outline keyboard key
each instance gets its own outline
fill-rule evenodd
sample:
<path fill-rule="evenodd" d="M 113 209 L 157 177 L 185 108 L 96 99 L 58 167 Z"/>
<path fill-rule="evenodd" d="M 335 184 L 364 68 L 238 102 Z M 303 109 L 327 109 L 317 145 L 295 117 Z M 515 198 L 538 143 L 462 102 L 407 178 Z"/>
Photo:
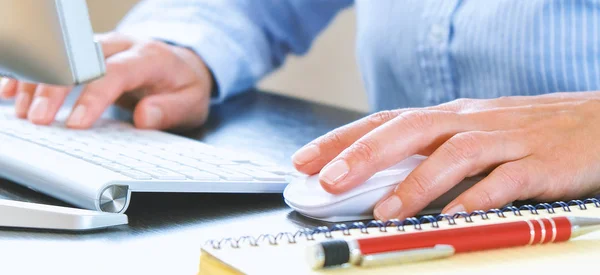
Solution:
<path fill-rule="evenodd" d="M 241 173 L 251 176 L 256 179 L 258 180 L 269 181 L 284 181 L 285 177 L 284 176 L 260 170 L 255 168 L 251 166 L 225 166 L 227 167 L 222 167 L 222 168 L 235 171 Z"/>
<path fill-rule="evenodd" d="M 157 157 L 170 161 L 182 164 L 188 165 L 196 163 L 198 160 L 191 158 L 190 158 L 177 154 L 165 153 L 167 154 L 159 154 L 155 157 Z"/>
<path fill-rule="evenodd" d="M 115 158 L 119 158 L 117 157 L 121 156 L 117 153 L 105 150 L 95 150 L 89 152 L 96 156 L 111 160 Z"/>
<path fill-rule="evenodd" d="M 235 165 L 236 163 L 231 161 L 222 159 L 214 158 L 206 158 L 208 159 L 203 159 L 202 161 L 210 164 L 217 165 Z"/>
<path fill-rule="evenodd" d="M 71 143 L 66 144 L 66 146 L 72 149 L 83 151 L 86 151 L 90 149 L 91 148 L 87 145 L 74 142 L 69 142 Z"/>
<path fill-rule="evenodd" d="M 149 157 L 148 155 L 143 153 L 139 151 L 126 151 L 120 150 L 119 153 L 115 152 L 111 152 L 114 153 L 126 156 L 130 158 L 131 158 L 144 161 L 145 159 Z"/>
<path fill-rule="evenodd" d="M 183 175 L 170 170 L 165 169 L 157 167 L 155 168 L 143 168 L 137 169 L 143 172 L 149 174 L 154 178 L 162 180 L 185 180 L 186 176 Z"/>
<path fill-rule="evenodd" d="M 215 174 L 226 180 L 233 181 L 252 181 L 253 177 L 248 175 L 229 170 L 227 170 L 218 168 L 208 171 L 207 172 Z"/>
<path fill-rule="evenodd" d="M 257 166 L 278 166 L 274 163 L 269 161 L 263 160 L 259 160 L 253 159 L 255 160 L 251 160 L 250 163 Z"/>
<path fill-rule="evenodd" d="M 184 157 L 178 154 L 166 152 L 155 152 L 155 154 L 153 154 L 153 156 L 159 158 L 172 161 L 176 161 Z"/>
<path fill-rule="evenodd" d="M 183 174 L 190 179 L 194 180 L 215 181 L 219 181 L 220 177 L 214 174 L 213 174 L 206 172 L 193 169 L 189 169 L 185 170 L 180 170 L 176 172 Z"/>
<path fill-rule="evenodd" d="M 92 154 L 78 150 L 68 149 L 64 151 L 64 152 L 72 156 L 83 159 L 88 158 L 94 157 L 93 156 L 93 154 Z"/>
<path fill-rule="evenodd" d="M 177 170 L 184 166 L 178 163 L 167 161 L 165 161 L 165 162 L 159 165 L 158 166 L 163 168 L 176 171 Z"/>
<path fill-rule="evenodd" d="M 51 144 L 47 146 L 48 148 L 53 149 L 60 152 L 64 152 L 63 153 L 69 150 L 70 149 L 61 144 Z"/>
<path fill-rule="evenodd" d="M 256 166 L 256 170 L 257 169 L 279 175 L 288 175 L 294 172 L 292 171 L 279 166 Z"/>
<path fill-rule="evenodd" d="M 186 167 L 191 167 L 195 169 L 211 172 L 209 171 L 220 168 L 218 166 L 206 163 L 203 163 L 199 161 L 198 162 L 190 164 L 182 165 Z"/>
<path fill-rule="evenodd" d="M 136 162 L 135 166 L 132 167 L 134 168 L 150 168 L 161 167 L 153 164 L 152 164 L 141 161 L 137 163 Z M 167 167 L 162 167 L 165 168 Z"/>
<path fill-rule="evenodd" d="M 132 170 L 124 170 L 126 171 L 121 171 L 120 173 L 131 178 L 138 180 L 151 180 L 153 177 L 150 175 L 146 173 L 140 171 Z"/>
<path fill-rule="evenodd" d="M 131 158 L 121 155 L 118 156 L 110 159 L 114 162 L 122 164 L 128 166 L 133 166 L 141 164 L 142 162 L 136 159 Z"/>
<path fill-rule="evenodd" d="M 219 158 L 225 159 L 230 161 L 239 162 L 250 162 L 251 158 L 243 154 L 232 152 L 229 150 L 216 150 L 215 154 L 214 155 Z"/>
<path fill-rule="evenodd" d="M 105 168 L 106 168 L 115 172 L 120 172 L 125 171 L 133 169 L 132 168 L 119 164 L 112 162 L 108 163 L 104 163 L 100 165 Z"/>
<path fill-rule="evenodd" d="M 152 156 L 148 156 L 143 158 L 143 161 L 149 163 L 159 166 L 173 164 L 173 162 L 166 160 L 158 158 Z"/>
<path fill-rule="evenodd" d="M 102 164 L 107 163 L 111 163 L 111 161 L 97 156 L 93 156 L 91 157 L 83 158 L 83 159 L 92 163 L 101 165 Z"/>

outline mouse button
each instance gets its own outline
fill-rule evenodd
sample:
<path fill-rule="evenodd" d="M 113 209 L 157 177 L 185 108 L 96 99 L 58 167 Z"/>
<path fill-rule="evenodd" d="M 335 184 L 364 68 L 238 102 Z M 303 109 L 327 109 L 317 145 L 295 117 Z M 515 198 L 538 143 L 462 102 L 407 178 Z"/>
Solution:
<path fill-rule="evenodd" d="M 372 177 L 364 183 L 347 192 L 352 195 L 359 194 L 371 191 L 375 189 L 397 184 L 401 182 L 409 175 L 412 170 L 408 169 L 399 169 L 397 170 L 386 170 L 379 172 Z"/>
<path fill-rule="evenodd" d="M 385 186 L 368 192 L 362 193 L 352 197 L 349 197 L 336 203 L 331 204 L 325 207 L 299 207 L 286 201 L 294 210 L 305 216 L 315 219 L 332 222 L 343 222 L 359 220 L 372 219 L 373 217 L 373 210 L 376 203 L 392 191 L 395 186 Z"/>
<path fill-rule="evenodd" d="M 325 191 L 321 186 L 318 180 L 318 174 L 304 179 L 297 179 L 292 181 L 284 190 L 284 198 L 296 206 L 301 207 L 316 207 L 327 206 L 340 200 L 336 196 Z"/>

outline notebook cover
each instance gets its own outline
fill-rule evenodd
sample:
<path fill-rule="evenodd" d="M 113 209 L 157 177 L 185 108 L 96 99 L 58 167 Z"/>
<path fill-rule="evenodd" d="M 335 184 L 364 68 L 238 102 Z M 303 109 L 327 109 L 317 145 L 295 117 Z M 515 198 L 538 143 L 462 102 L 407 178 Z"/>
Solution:
<path fill-rule="evenodd" d="M 386 234 L 403 234 L 420 230 L 442 230 L 450 228 L 480 225 L 551 216 L 567 216 L 600 217 L 600 202 L 596 198 L 583 201 L 558 202 L 551 204 L 526 205 L 518 208 L 508 207 L 501 210 L 479 211 L 458 214 L 453 217 L 444 215 L 423 217 L 419 220 L 413 218 L 402 221 L 396 221 L 393 226 L 384 226 L 379 222 L 374 221 L 368 224 L 356 224 L 345 227 L 340 225 L 327 228 L 317 228 L 295 232 L 286 232 L 249 237 L 231 238 L 209 241 L 203 248 L 199 274 L 217 274 L 207 272 L 207 267 L 221 266 L 215 272 L 231 272 L 226 274 L 400 274 L 480 274 L 493 271 L 505 274 L 514 272 L 518 274 L 547 272 L 552 274 L 579 270 L 595 271 L 600 261 L 600 231 L 579 237 L 563 243 L 550 244 L 458 254 L 449 258 L 417 263 L 370 268 L 351 266 L 322 270 L 312 270 L 307 264 L 304 253 L 307 245 L 329 238 L 357 238 Z"/>

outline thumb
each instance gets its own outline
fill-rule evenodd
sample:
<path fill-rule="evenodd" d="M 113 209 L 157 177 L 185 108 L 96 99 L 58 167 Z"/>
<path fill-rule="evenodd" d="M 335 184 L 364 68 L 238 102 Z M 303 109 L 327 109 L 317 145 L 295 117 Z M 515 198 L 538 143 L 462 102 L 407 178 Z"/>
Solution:
<path fill-rule="evenodd" d="M 197 88 L 187 88 L 187 89 L 175 92 L 150 95 L 142 99 L 137 105 L 133 113 L 133 119 L 136 127 L 144 129 L 171 130 L 175 128 L 193 128 L 202 125 L 206 120 L 208 115 L 210 102 L 208 92 Z"/>

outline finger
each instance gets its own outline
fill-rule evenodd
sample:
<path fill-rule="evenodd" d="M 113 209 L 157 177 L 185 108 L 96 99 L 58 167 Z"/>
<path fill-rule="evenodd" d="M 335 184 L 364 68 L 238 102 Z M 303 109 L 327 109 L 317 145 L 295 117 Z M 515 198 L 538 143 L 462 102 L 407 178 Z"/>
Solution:
<path fill-rule="evenodd" d="M 133 46 L 133 40 L 127 36 L 119 33 L 113 32 L 109 32 L 111 33 L 99 34 L 95 36 L 96 40 L 100 42 L 105 58 L 108 58 L 118 53 L 125 51 L 129 49 Z"/>
<path fill-rule="evenodd" d="M 18 82 L 17 93 L 15 101 L 15 111 L 17 116 L 21 118 L 26 118 L 29 109 L 32 101 L 33 95 L 37 86 L 36 84 L 32 84 L 24 82 Z"/>
<path fill-rule="evenodd" d="M 306 174 L 313 174 L 319 172 L 323 166 L 329 162 L 349 146 L 369 132 L 390 121 L 402 113 L 419 110 L 416 108 L 403 109 L 387 111 L 383 111 L 373 114 L 329 132 L 309 143 L 299 150 L 292 156 L 292 160 L 297 170 Z M 461 106 L 460 102 L 451 104 L 445 104 L 437 106 L 425 108 L 422 110 L 440 110 L 457 111 Z"/>
<path fill-rule="evenodd" d="M 18 81 L 14 79 L 5 78 L 1 78 L 0 81 L 0 97 L 4 99 L 8 99 L 12 98 L 16 95 L 17 89 Z"/>
<path fill-rule="evenodd" d="M 119 53 L 107 59 L 107 72 L 104 77 L 91 83 L 84 89 L 76 102 L 72 113 L 67 120 L 67 126 L 71 128 L 89 128 L 116 99 L 126 91 L 133 90 L 143 86 L 150 86 L 163 77 L 164 69 L 161 63 L 162 58 L 158 56 L 150 58 L 142 51 L 138 49 L 134 50 L 131 50 Z"/>
<path fill-rule="evenodd" d="M 432 144 L 441 144 L 453 135 L 459 132 L 475 130 L 477 126 L 473 123 L 469 123 L 463 119 L 463 115 L 452 112 L 432 111 L 416 111 L 403 113 L 393 120 L 370 132 L 352 144 L 322 169 L 319 176 L 321 184 L 326 191 L 336 194 L 344 192 L 365 181 L 375 173 L 388 167 L 424 149 Z"/>
<path fill-rule="evenodd" d="M 199 126 L 205 122 L 208 114 L 209 98 L 203 94 L 209 95 L 207 91 L 199 91 L 196 89 L 188 89 L 177 92 L 156 94 L 143 98 L 137 105 L 133 114 L 134 123 L 138 128 L 147 129 L 156 129 L 160 130 L 182 128 L 191 128 Z"/>
<path fill-rule="evenodd" d="M 47 125 L 54 121 L 56 115 L 72 87 L 55 86 L 49 85 L 39 85 L 36 90 L 32 104 L 27 115 L 28 119 L 34 124 Z"/>
<path fill-rule="evenodd" d="M 528 144 L 524 143 L 522 136 L 513 131 L 498 131 L 496 132 L 466 132 L 455 135 L 442 145 L 407 176 L 405 180 L 397 186 L 392 194 L 377 204 L 374 211 L 375 216 L 382 220 L 410 217 L 416 214 L 436 199 L 451 189 L 466 178 L 478 174 L 502 163 L 508 162 L 523 158 L 529 155 L 530 151 Z"/>
<path fill-rule="evenodd" d="M 365 134 L 391 120 L 405 110 L 394 110 L 390 111 L 384 111 L 373 114 L 359 120 L 333 130 L 309 143 L 299 150 L 292 156 L 292 160 L 297 170 L 307 174 L 312 174 L 319 171 L 323 166 L 354 142 Z"/>
<path fill-rule="evenodd" d="M 443 213 L 453 214 L 462 211 L 486 210 L 502 207 L 514 201 L 536 197 L 543 193 L 545 188 L 551 179 L 546 179 L 545 173 L 541 173 L 538 169 L 539 165 L 531 156 L 523 159 L 502 164 L 495 169 L 484 179 L 460 195 L 443 210 Z"/>

